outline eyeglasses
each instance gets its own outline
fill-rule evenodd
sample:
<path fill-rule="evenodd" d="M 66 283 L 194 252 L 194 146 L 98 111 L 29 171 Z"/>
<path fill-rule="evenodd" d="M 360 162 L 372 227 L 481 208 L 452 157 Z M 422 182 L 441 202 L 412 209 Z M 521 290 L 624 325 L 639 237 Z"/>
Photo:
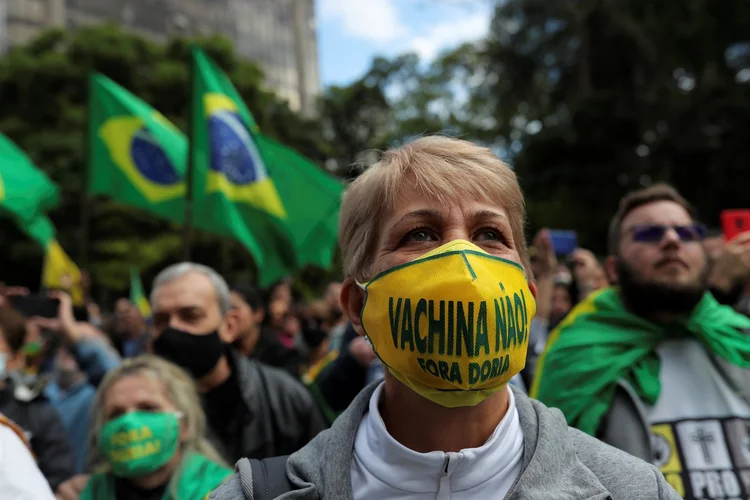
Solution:
<path fill-rule="evenodd" d="M 667 231 L 671 229 L 675 231 L 682 242 L 695 242 L 702 241 L 706 235 L 706 228 L 702 224 L 680 225 L 673 226 L 650 224 L 652 225 L 643 225 L 632 226 L 629 230 L 631 233 L 634 241 L 645 243 L 658 243 L 662 241 Z"/>

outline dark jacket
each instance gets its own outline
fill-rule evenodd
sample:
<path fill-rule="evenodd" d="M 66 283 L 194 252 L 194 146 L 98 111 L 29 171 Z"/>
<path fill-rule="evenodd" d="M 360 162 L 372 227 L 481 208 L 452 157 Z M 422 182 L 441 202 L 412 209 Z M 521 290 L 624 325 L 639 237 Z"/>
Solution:
<path fill-rule="evenodd" d="M 603 443 L 573 428 L 569 428 L 561 412 L 529 398 L 518 390 L 513 390 L 524 437 L 523 463 L 519 476 L 506 496 L 505 500 L 548 500 L 553 499 L 600 500 L 679 500 L 679 496 L 654 466 Z M 352 451 L 359 424 L 368 407 L 376 383 L 367 387 L 337 420 L 331 429 L 321 434 L 303 449 L 289 457 L 286 470 L 289 478 L 298 490 L 283 496 L 288 500 L 352 500 L 354 496 L 351 479 Z M 253 500 L 253 480 L 251 468 L 246 460 L 237 464 L 238 473 L 212 493 L 210 500 Z"/>
<path fill-rule="evenodd" d="M 303 385 L 283 370 L 264 365 L 255 360 L 246 358 L 234 349 L 230 349 L 231 362 L 237 378 L 245 412 L 236 437 L 239 441 L 242 454 L 255 458 L 262 458 L 293 453 L 301 448 L 321 431 L 327 427 L 311 395 Z M 233 456 L 225 456 L 230 462 L 237 459 Z"/>
<path fill-rule="evenodd" d="M 40 469 L 54 491 L 63 482 L 73 476 L 75 472 L 76 460 L 65 429 L 56 410 L 41 392 L 22 387 L 16 392 L 17 385 L 12 379 L 7 379 L 5 388 L 0 389 L 0 412 L 12 420 L 22 428 L 30 439 L 30 443 Z"/>
<path fill-rule="evenodd" d="M 282 369 L 294 377 L 298 379 L 300 378 L 302 362 L 302 356 L 297 348 L 289 349 L 283 345 L 274 331 L 268 328 L 262 327 L 259 339 L 252 357 L 265 365 Z"/>
<path fill-rule="evenodd" d="M 344 411 L 366 385 L 367 368 L 361 365 L 349 350 L 349 345 L 358 335 L 350 323 L 343 335 L 338 357 L 315 378 L 314 383 L 319 394 L 322 399 L 321 405 L 326 404 L 335 415 Z"/>

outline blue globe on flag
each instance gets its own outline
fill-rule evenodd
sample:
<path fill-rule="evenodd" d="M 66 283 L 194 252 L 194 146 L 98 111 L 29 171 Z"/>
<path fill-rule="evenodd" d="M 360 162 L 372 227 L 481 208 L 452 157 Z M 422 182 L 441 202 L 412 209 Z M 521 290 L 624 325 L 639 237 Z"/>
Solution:
<path fill-rule="evenodd" d="M 211 147 L 210 156 L 210 168 L 214 171 L 223 173 L 232 184 L 243 185 L 259 181 L 266 177 L 264 166 L 254 142 L 249 132 L 238 115 L 230 111 L 224 110 L 213 113 L 208 120 Z"/>
<path fill-rule="evenodd" d="M 180 177 L 173 167 L 169 159 L 152 135 L 146 128 L 141 128 L 133 137 L 130 148 L 131 157 L 139 172 L 147 179 L 155 184 L 164 185 L 171 185 L 180 182 Z"/>

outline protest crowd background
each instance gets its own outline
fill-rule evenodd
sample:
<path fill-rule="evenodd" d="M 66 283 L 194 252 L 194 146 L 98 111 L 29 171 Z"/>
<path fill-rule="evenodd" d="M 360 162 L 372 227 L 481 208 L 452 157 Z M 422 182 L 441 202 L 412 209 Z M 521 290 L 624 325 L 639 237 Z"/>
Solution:
<path fill-rule="evenodd" d="M 513 360 L 468 369 L 473 384 L 505 374 L 514 389 L 561 411 L 569 425 L 655 466 L 660 479 L 682 498 L 750 498 L 750 214 L 747 132 L 750 121 L 750 4 L 741 0 L 680 2 L 589 0 L 562 2 L 472 0 L 486 13 L 487 35 L 421 60 L 416 53 L 374 58 L 367 72 L 347 85 L 330 85 L 300 110 L 275 92 L 259 62 L 242 57 L 232 39 L 221 34 L 172 33 L 158 41 L 118 22 L 45 29 L 0 55 L 0 425 L 0 498 L 125 500 L 202 499 L 230 481 L 236 461 L 294 455 L 386 377 L 386 358 L 342 300 L 342 287 L 371 287 L 345 268 L 340 216 L 347 187 L 371 167 L 436 147 L 454 148 L 458 139 L 486 148 L 512 168 L 523 193 L 528 262 L 519 254 L 535 307 L 507 302 L 516 341 L 526 350 L 517 371 Z M 419 342 L 419 309 L 414 311 L 415 335 L 390 300 L 394 347 L 401 319 L 401 349 Z M 421 368 L 448 384 L 461 376 L 431 359 Z M 418 141 L 434 135 L 453 138 L 436 146 Z M 436 9 L 441 0 L 424 0 L 418 9 Z"/>

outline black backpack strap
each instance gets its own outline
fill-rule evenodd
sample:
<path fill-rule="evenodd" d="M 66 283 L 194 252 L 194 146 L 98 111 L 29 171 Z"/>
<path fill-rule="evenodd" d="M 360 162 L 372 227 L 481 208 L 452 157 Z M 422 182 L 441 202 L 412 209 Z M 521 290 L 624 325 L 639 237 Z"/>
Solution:
<path fill-rule="evenodd" d="M 286 473 L 287 455 L 260 460 L 254 459 L 248 459 L 252 473 L 252 482 L 253 496 L 254 500 L 272 500 L 285 493 L 296 489 L 290 481 Z"/>

